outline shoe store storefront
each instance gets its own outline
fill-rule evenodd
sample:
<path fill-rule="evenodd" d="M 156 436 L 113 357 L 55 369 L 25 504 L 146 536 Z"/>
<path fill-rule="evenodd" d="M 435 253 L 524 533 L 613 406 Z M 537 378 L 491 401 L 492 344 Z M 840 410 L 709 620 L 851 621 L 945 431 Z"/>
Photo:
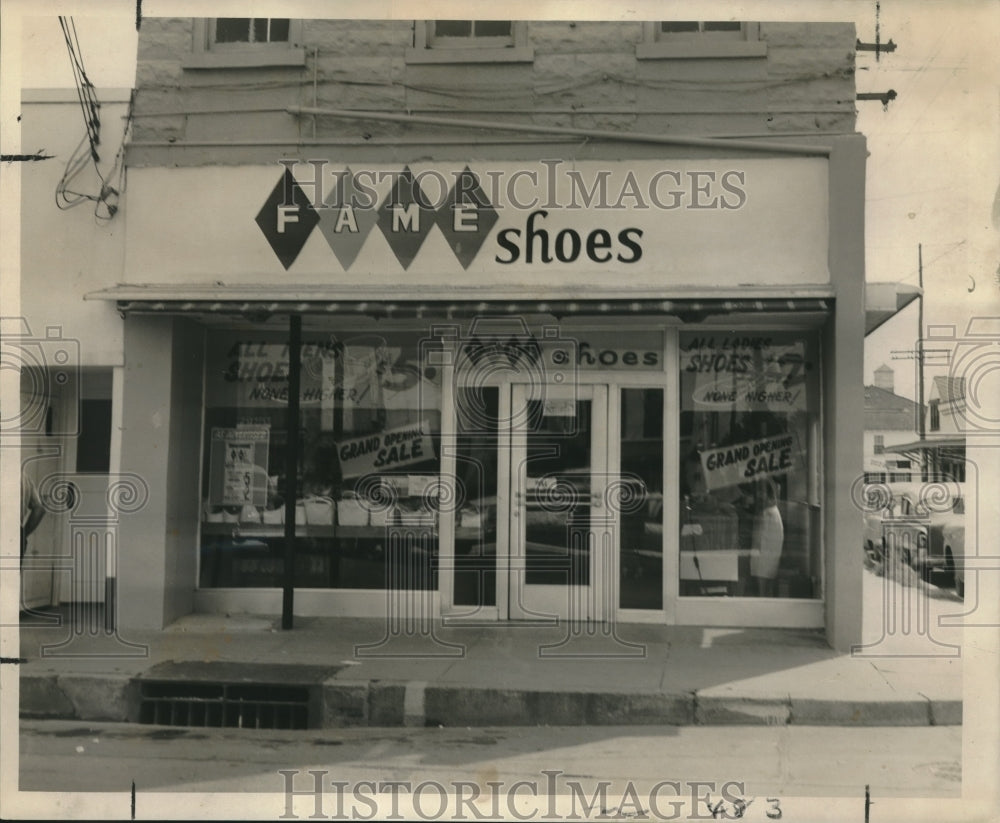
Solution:
<path fill-rule="evenodd" d="M 120 522 L 119 584 L 123 624 L 156 625 L 192 611 L 380 617 L 397 608 L 436 618 L 512 621 L 547 619 L 742 626 L 791 626 L 851 633 L 861 582 L 849 492 L 860 464 L 860 400 L 863 327 L 863 142 L 839 137 L 833 147 L 633 160 L 372 163 L 276 158 L 274 165 L 130 169 L 126 282 L 88 296 L 113 301 L 125 319 L 121 466 L 148 479 L 151 504 Z"/>

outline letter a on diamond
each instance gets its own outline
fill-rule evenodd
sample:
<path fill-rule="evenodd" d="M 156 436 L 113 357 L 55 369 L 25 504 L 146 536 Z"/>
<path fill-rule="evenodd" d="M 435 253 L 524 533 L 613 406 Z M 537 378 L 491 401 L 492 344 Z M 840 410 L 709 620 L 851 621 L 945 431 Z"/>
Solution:
<path fill-rule="evenodd" d="M 256 218 L 256 222 L 285 269 L 287 271 L 299 254 L 319 219 L 316 211 L 287 167 Z"/>
<path fill-rule="evenodd" d="M 345 173 L 339 176 L 338 186 L 328 197 L 320 216 L 319 228 L 345 271 L 350 268 L 378 220 L 378 212 L 372 207 L 362 207 L 358 204 L 361 199 L 357 195 L 353 173 L 348 167 Z"/>

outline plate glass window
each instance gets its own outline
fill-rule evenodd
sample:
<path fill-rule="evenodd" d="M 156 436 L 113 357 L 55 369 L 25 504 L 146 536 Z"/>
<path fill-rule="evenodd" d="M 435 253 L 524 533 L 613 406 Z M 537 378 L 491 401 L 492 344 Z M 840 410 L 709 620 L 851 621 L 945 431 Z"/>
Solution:
<path fill-rule="evenodd" d="M 821 598 L 822 570 L 820 530 L 820 375 L 817 339 L 806 332 L 755 331 L 738 333 L 709 331 L 681 335 L 680 493 L 679 558 L 681 596 Z"/>
<path fill-rule="evenodd" d="M 440 370 L 423 364 L 429 342 L 419 331 L 304 333 L 301 351 L 300 413 L 297 428 L 299 462 L 294 480 L 285 474 L 289 364 L 287 338 L 280 332 L 249 330 L 211 332 L 208 344 L 203 466 L 200 584 L 203 588 L 278 587 L 283 577 L 286 503 L 293 493 L 296 543 L 295 586 L 304 588 L 433 590 L 437 587 L 437 545 L 440 451 Z"/>

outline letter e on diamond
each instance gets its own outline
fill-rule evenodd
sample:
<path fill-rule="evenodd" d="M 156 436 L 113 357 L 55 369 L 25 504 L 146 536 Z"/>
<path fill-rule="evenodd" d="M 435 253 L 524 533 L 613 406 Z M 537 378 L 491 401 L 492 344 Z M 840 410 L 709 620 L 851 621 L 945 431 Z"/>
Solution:
<path fill-rule="evenodd" d="M 409 167 L 406 166 L 395 182 L 387 198 L 378 210 L 378 225 L 397 259 L 405 270 L 413 261 L 433 225 L 435 215 L 433 210 L 426 206 L 426 200 Z"/>
<path fill-rule="evenodd" d="M 288 270 L 301 251 L 310 234 L 320 220 L 318 214 L 288 168 L 283 174 L 258 214 L 255 220 L 285 269 Z"/>
<path fill-rule="evenodd" d="M 498 219 L 498 215 L 481 188 L 478 178 L 467 166 L 457 178 L 456 183 L 449 194 L 446 201 L 436 213 L 435 218 L 441 231 L 463 268 L 468 269 Z"/>

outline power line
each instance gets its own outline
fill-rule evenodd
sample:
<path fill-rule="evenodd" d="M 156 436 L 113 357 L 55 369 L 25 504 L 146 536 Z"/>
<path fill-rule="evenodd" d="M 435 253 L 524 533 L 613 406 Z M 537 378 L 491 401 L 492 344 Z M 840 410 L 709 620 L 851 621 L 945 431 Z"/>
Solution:
<path fill-rule="evenodd" d="M 72 153 L 55 192 L 56 205 L 61 209 L 69 209 L 86 202 L 94 202 L 94 216 L 102 220 L 110 220 L 118 210 L 118 200 L 125 183 L 124 148 L 132 117 L 134 97 L 130 99 L 122 140 L 108 175 L 103 174 L 100 168 L 101 157 L 98 151 L 101 141 L 100 103 L 96 91 L 85 70 L 75 24 L 72 18 L 59 16 L 59 21 L 69 57 L 79 104 L 83 115 L 85 134 Z M 70 188 L 72 183 L 91 162 L 100 182 L 100 192 L 95 195 Z"/>

